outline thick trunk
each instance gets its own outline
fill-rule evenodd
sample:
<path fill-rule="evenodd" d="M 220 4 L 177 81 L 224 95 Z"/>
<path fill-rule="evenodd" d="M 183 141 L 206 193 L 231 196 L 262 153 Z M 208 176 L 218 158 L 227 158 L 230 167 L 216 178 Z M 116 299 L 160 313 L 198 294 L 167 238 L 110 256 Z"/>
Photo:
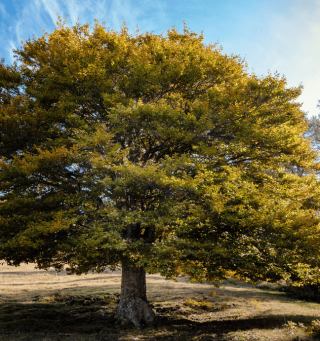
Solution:
<path fill-rule="evenodd" d="M 145 326 L 152 326 L 155 322 L 155 315 L 150 305 L 148 304 L 146 296 L 146 274 L 143 268 L 127 267 L 122 266 L 122 272 L 121 295 L 117 312 L 115 317 L 121 320 L 122 324 L 124 325 L 132 323 L 135 327 L 139 328 Z"/>

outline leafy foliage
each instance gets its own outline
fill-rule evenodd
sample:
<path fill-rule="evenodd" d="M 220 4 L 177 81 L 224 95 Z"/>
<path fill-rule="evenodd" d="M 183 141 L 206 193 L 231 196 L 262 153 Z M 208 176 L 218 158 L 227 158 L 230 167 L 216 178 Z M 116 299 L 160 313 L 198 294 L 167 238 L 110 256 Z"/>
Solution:
<path fill-rule="evenodd" d="M 295 102 L 303 88 L 287 88 L 286 79 L 277 74 L 260 77 L 247 72 L 245 61 L 238 56 L 226 56 L 217 45 L 204 45 L 202 36 L 190 31 L 185 26 L 183 34 L 172 28 L 165 36 L 148 33 L 130 35 L 124 24 L 120 32 L 106 29 L 97 22 L 91 31 L 87 24 L 69 27 L 60 19 L 54 32 L 26 41 L 21 49 L 15 51 L 20 64 L 6 65 L 1 61 L 0 140 L 1 167 L 0 240 L 0 258 L 15 266 L 23 262 L 36 262 L 40 268 L 54 267 L 59 270 L 66 263 L 72 272 L 80 274 L 90 270 L 101 271 L 107 266 L 114 270 L 121 264 L 142 266 L 150 273 L 159 272 L 168 278 L 187 275 L 193 280 L 216 281 L 222 279 L 231 271 L 236 275 L 254 280 L 289 278 L 298 281 L 305 277 L 304 268 L 317 269 L 319 253 L 319 186 L 315 175 L 320 165 L 315 161 L 318 155 L 302 134 L 309 128 L 299 104 Z M 287 171 L 288 167 L 301 167 L 309 172 L 302 178 Z"/>

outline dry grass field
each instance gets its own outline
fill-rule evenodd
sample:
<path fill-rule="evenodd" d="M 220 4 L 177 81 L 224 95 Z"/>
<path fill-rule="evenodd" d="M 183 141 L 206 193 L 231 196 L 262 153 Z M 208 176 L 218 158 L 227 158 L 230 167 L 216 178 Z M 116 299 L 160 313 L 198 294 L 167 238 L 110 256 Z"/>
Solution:
<path fill-rule="evenodd" d="M 121 272 L 66 276 L 65 271 L 57 274 L 54 270 L 45 271 L 34 269 L 34 263 L 18 267 L 0 266 L 0 341 L 38 340 L 49 341 L 67 340 L 72 341 L 134 340 L 223 340 L 228 341 L 253 340 L 317 340 L 316 336 L 310 336 L 306 328 L 314 319 L 320 319 L 320 304 L 294 300 L 277 291 L 262 290 L 247 282 L 233 281 L 236 285 L 226 281 L 221 284 L 220 288 L 215 288 L 211 285 L 190 283 L 183 278 L 177 282 L 164 280 L 160 275 L 147 275 L 148 300 L 153 304 L 159 318 L 158 326 L 141 330 L 120 328 L 113 318 L 120 292 Z"/>

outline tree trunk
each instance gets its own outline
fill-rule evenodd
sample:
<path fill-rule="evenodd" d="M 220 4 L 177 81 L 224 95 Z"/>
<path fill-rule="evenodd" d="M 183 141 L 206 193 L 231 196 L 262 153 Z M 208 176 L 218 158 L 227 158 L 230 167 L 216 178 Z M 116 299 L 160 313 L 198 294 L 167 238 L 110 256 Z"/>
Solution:
<path fill-rule="evenodd" d="M 127 267 L 123 266 L 122 269 L 121 295 L 119 305 L 115 317 L 122 321 L 122 325 L 126 325 L 131 323 L 138 328 L 145 326 L 150 326 L 154 325 L 156 318 L 154 313 L 146 298 L 146 274 L 143 268 Z"/>

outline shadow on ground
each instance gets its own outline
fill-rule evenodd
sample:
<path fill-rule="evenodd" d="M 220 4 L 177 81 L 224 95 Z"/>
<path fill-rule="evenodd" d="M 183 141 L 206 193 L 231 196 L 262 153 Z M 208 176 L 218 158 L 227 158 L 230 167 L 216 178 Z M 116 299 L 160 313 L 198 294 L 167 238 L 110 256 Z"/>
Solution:
<path fill-rule="evenodd" d="M 107 295 L 103 297 L 95 296 L 69 296 L 63 297 L 56 294 L 49 303 L 42 302 L 24 303 L 8 303 L 0 305 L 0 336 L 14 331 L 15 335 L 21 333 L 37 340 L 36 335 L 45 334 L 57 335 L 58 337 L 49 340 L 70 340 L 69 335 L 80 334 L 96 335 L 93 340 L 126 340 L 127 336 L 130 341 L 135 333 L 134 329 L 125 330 L 117 324 L 113 317 L 116 311 L 118 296 Z M 147 328 L 139 332 L 142 339 L 163 341 L 168 340 L 190 340 L 195 337 L 202 335 L 201 340 L 224 340 L 224 335 L 230 332 L 257 329 L 271 329 L 283 327 L 285 322 L 282 317 L 249 318 L 233 320 L 213 321 L 200 323 L 192 321 L 186 318 L 174 316 L 177 309 L 163 308 L 158 302 L 156 310 L 160 311 L 156 328 Z"/>

